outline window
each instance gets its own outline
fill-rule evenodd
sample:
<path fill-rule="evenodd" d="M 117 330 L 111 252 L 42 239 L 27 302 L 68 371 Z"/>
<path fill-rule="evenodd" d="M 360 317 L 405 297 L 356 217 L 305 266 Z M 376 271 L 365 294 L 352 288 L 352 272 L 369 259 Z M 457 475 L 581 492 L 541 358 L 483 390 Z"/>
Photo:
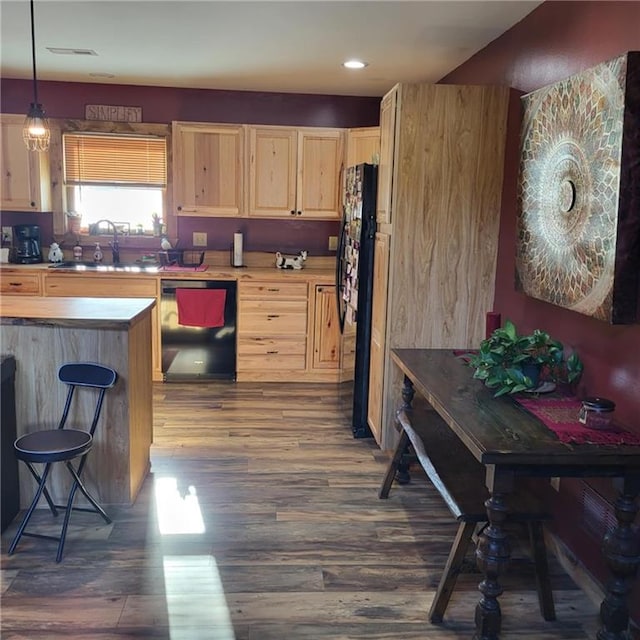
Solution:
<path fill-rule="evenodd" d="M 113 221 L 126 234 L 157 232 L 158 221 L 163 218 L 165 193 L 167 184 L 167 169 L 166 138 L 138 135 L 78 133 L 65 133 L 63 137 L 63 161 L 68 213 L 81 215 L 81 230 L 86 233 L 91 230 L 91 226 L 101 220 L 107 219 Z"/>

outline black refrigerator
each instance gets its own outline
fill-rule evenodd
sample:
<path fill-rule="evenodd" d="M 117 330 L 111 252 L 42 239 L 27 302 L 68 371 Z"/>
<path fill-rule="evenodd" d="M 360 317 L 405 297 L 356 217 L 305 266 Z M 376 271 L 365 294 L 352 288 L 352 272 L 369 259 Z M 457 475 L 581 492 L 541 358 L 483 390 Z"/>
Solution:
<path fill-rule="evenodd" d="M 341 331 L 345 332 L 349 325 L 355 325 L 355 368 L 352 394 L 348 395 L 349 410 L 354 438 L 372 437 L 367 421 L 373 279 L 373 267 L 376 217 L 377 167 L 368 163 L 346 168 L 343 201 L 343 216 L 337 251 L 336 274 L 336 292 Z"/>

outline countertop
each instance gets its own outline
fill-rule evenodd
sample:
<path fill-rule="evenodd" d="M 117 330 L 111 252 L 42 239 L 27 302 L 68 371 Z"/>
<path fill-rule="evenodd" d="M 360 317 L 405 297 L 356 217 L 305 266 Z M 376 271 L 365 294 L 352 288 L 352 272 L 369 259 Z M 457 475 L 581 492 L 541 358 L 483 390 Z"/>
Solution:
<path fill-rule="evenodd" d="M 280 269 L 273 267 L 248 267 L 236 268 L 229 266 L 209 266 L 203 271 L 142 271 L 77 271 L 72 269 L 54 268 L 48 263 L 31 264 L 27 265 L 5 263 L 0 265 L 0 273 L 6 273 L 45 272 L 49 275 L 56 274 L 89 276 L 98 278 L 107 276 L 112 277 L 135 277 L 167 279 L 175 280 L 190 279 L 252 281 L 272 280 L 302 280 L 312 282 L 333 283 L 335 278 L 335 268 L 326 266 L 326 262 L 316 267 L 306 267 L 300 270 L 290 269 Z"/>
<path fill-rule="evenodd" d="M 0 324 L 33 324 L 59 326 L 76 326 L 84 328 L 125 328 L 133 324 L 156 304 L 155 298 L 101 298 L 4 296 L 0 310 Z"/>

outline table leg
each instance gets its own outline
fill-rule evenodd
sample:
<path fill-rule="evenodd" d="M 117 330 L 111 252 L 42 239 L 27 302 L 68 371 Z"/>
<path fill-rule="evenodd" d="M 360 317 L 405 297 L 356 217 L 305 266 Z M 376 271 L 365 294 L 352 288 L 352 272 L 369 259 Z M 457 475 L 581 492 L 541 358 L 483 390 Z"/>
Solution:
<path fill-rule="evenodd" d="M 597 640 L 624 640 L 628 639 L 629 611 L 626 600 L 631 588 L 631 583 L 637 572 L 640 565 L 640 545 L 632 527 L 635 518 L 638 512 L 637 497 L 640 490 L 640 477 L 625 480 L 615 506 L 615 512 L 617 520 L 617 526 L 605 536 L 603 544 L 603 553 L 613 577 L 607 585 L 607 592 L 600 609 L 602 626 L 597 635 Z"/>
<path fill-rule="evenodd" d="M 415 395 L 415 390 L 412 381 L 406 376 L 404 376 L 402 391 L 402 398 L 403 402 L 399 411 L 404 411 L 410 419 L 412 413 L 412 402 Z M 395 477 L 396 482 L 401 485 L 410 483 L 409 463 L 405 454 L 399 459 Z"/>
<path fill-rule="evenodd" d="M 509 562 L 510 554 L 510 546 L 504 525 L 508 512 L 506 501 L 506 493 L 512 490 L 512 479 L 508 477 L 501 478 L 499 483 L 493 467 L 487 467 L 487 484 L 492 496 L 485 502 L 489 523 L 480 536 L 476 550 L 477 566 L 485 576 L 478 587 L 482 595 L 476 607 L 475 620 L 476 629 L 473 640 L 497 640 L 500 634 L 502 617 L 498 598 L 503 591 L 498 578 L 505 570 Z"/>

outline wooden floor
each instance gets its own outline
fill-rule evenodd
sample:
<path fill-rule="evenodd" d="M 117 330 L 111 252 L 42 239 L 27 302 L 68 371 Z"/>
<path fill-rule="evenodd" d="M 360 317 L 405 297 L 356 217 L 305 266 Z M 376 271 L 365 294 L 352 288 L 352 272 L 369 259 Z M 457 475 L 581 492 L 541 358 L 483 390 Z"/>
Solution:
<path fill-rule="evenodd" d="M 418 475 L 409 486 L 394 486 L 387 501 L 376 498 L 388 458 L 368 439 L 353 440 L 338 386 L 231 383 L 177 384 L 155 385 L 155 441 L 152 452 L 152 472 L 133 508 L 108 509 L 114 520 L 108 527 L 96 515 L 79 513 L 73 515 L 63 563 L 55 565 L 55 543 L 25 537 L 12 557 L 5 555 L 15 524 L 2 535 L 2 639 L 7 640 L 110 640 L 119 638 L 190 640 L 345 640 L 350 639 L 437 640 L 471 638 L 479 574 L 462 574 L 442 625 L 430 625 L 426 617 L 456 526 L 437 493 Z M 517 560 L 504 580 L 502 639 L 595 639 L 598 610 L 551 559 L 557 622 L 545 622 L 538 612 L 531 565 Z M 43 528 L 50 527 L 51 516 L 45 508 L 36 514 Z"/>

